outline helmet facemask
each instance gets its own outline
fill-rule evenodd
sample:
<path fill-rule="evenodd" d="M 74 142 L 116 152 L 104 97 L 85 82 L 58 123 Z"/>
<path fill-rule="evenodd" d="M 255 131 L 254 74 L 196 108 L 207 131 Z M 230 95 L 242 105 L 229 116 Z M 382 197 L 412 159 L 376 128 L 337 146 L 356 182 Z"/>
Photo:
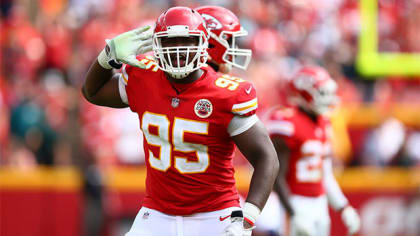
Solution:
<path fill-rule="evenodd" d="M 336 95 L 337 85 L 334 80 L 330 79 L 322 83 L 317 87 L 313 82 L 315 81 L 308 78 L 304 78 L 300 79 L 294 79 L 294 85 L 299 91 L 299 92 L 290 97 L 290 101 L 306 110 L 311 111 L 318 115 L 325 115 L 329 113 L 333 110 L 335 106 L 338 102 L 338 98 Z"/>
<path fill-rule="evenodd" d="M 210 33 L 210 36 L 214 39 L 226 49 L 222 57 L 222 59 L 225 63 L 231 67 L 233 66 L 241 69 L 246 70 L 248 66 L 251 59 L 252 54 L 252 50 L 246 49 L 238 48 L 237 42 L 239 37 L 243 37 L 248 35 L 247 31 L 241 28 L 241 31 L 222 31 L 218 37 L 215 33 Z"/>
<path fill-rule="evenodd" d="M 330 81 L 326 81 L 323 85 L 321 85 L 319 89 L 313 91 L 312 93 L 313 99 L 312 104 L 312 108 L 315 113 L 322 115 L 331 112 L 338 101 L 336 94 L 337 85 L 336 84 L 333 80 L 328 80 Z"/>
<path fill-rule="evenodd" d="M 160 69 L 168 73 L 172 77 L 176 79 L 180 79 L 184 78 L 194 71 L 202 67 L 207 59 L 207 51 L 208 43 L 207 38 L 203 31 L 199 30 L 189 30 L 188 26 L 180 25 L 176 25 L 172 26 L 168 26 L 166 31 L 158 32 L 153 35 L 153 49 L 156 60 Z M 186 37 L 184 38 L 196 37 L 198 44 L 193 46 L 186 45 L 184 46 L 166 46 L 162 45 L 162 40 L 167 40 L 171 38 L 179 38 Z"/>

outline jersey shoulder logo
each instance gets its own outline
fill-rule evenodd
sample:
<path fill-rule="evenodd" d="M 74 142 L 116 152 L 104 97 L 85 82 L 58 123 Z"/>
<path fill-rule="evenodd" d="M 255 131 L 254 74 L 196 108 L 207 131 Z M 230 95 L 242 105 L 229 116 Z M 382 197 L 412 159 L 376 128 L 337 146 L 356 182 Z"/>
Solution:
<path fill-rule="evenodd" d="M 209 100 L 205 99 L 200 99 L 195 103 L 194 110 L 196 115 L 201 118 L 205 118 L 209 117 L 212 113 L 213 109 L 212 104 Z"/>

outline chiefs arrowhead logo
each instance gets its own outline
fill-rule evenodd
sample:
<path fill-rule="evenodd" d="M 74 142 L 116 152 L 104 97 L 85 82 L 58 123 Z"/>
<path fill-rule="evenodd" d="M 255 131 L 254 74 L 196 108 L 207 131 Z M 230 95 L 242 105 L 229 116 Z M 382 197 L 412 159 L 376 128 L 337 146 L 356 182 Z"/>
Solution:
<path fill-rule="evenodd" d="M 209 30 L 220 29 L 223 27 L 221 23 L 214 17 L 210 15 L 206 14 L 201 14 L 206 23 L 207 27 Z"/>
<path fill-rule="evenodd" d="M 201 118 L 205 118 L 209 117 L 212 113 L 213 109 L 213 107 L 210 101 L 206 99 L 201 99 L 197 101 L 194 107 L 195 114 L 199 117 Z"/>

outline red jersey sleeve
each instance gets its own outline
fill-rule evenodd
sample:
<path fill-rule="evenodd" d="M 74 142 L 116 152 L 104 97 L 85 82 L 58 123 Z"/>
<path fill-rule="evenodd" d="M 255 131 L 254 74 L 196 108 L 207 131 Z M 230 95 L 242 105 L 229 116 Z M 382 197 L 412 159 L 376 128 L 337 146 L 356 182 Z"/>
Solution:
<path fill-rule="evenodd" d="M 256 113 L 258 106 L 258 101 L 256 91 L 252 83 L 236 77 L 231 77 L 233 81 L 237 80 L 238 84 L 231 109 L 231 111 L 234 115 L 241 116 L 245 117 L 253 115 Z"/>
<path fill-rule="evenodd" d="M 287 109 L 279 109 L 273 112 L 270 117 L 266 123 L 266 127 L 269 133 L 270 137 L 278 137 L 282 138 L 290 149 L 293 149 L 298 143 L 296 138 L 297 132 L 297 128 L 293 119 L 294 111 L 291 109 L 285 108 Z"/>
<path fill-rule="evenodd" d="M 136 103 L 132 101 L 132 99 L 134 92 L 132 88 L 133 87 L 128 85 L 130 80 L 134 80 L 136 76 L 135 69 L 136 71 L 136 67 L 129 65 L 124 64 L 121 71 L 120 80 L 119 82 L 120 86 L 120 93 L 123 100 L 127 101 L 128 104 L 130 108 L 133 112 L 136 112 L 135 104 Z"/>

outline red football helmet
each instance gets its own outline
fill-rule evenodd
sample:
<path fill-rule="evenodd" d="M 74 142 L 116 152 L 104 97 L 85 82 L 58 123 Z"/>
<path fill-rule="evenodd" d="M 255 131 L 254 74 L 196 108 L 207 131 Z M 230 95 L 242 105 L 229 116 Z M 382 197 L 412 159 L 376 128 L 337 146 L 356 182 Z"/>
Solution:
<path fill-rule="evenodd" d="M 193 71 L 198 69 L 204 65 L 207 59 L 207 55 L 208 39 L 209 35 L 205 25 L 205 22 L 199 13 L 194 10 L 187 7 L 174 7 L 169 9 L 159 16 L 156 22 L 153 37 L 153 43 L 152 43 L 154 54 L 160 69 L 168 73 L 173 77 L 179 79 L 184 78 Z M 178 46 L 162 47 L 162 38 L 178 38 L 183 37 L 187 38 L 194 37 L 198 37 L 198 45 L 190 46 Z M 181 61 L 185 61 L 183 66 Z"/>
<path fill-rule="evenodd" d="M 205 6 L 194 9 L 201 14 L 205 21 L 210 32 L 209 47 L 208 52 L 212 60 L 219 65 L 226 64 L 230 70 L 232 66 L 243 69 L 246 69 L 250 61 L 252 53 L 251 49 L 243 49 L 237 48 L 237 37 L 245 36 L 249 33 L 241 27 L 239 20 L 234 13 L 225 8 L 217 6 Z"/>
<path fill-rule="evenodd" d="M 305 109 L 312 111 L 319 115 L 321 115 L 331 111 L 335 104 L 337 103 L 338 99 L 336 95 L 337 86 L 335 81 L 331 78 L 329 74 L 324 68 L 317 66 L 304 66 L 297 72 L 290 82 L 290 89 L 291 95 L 289 100 L 296 105 L 300 106 Z"/>

